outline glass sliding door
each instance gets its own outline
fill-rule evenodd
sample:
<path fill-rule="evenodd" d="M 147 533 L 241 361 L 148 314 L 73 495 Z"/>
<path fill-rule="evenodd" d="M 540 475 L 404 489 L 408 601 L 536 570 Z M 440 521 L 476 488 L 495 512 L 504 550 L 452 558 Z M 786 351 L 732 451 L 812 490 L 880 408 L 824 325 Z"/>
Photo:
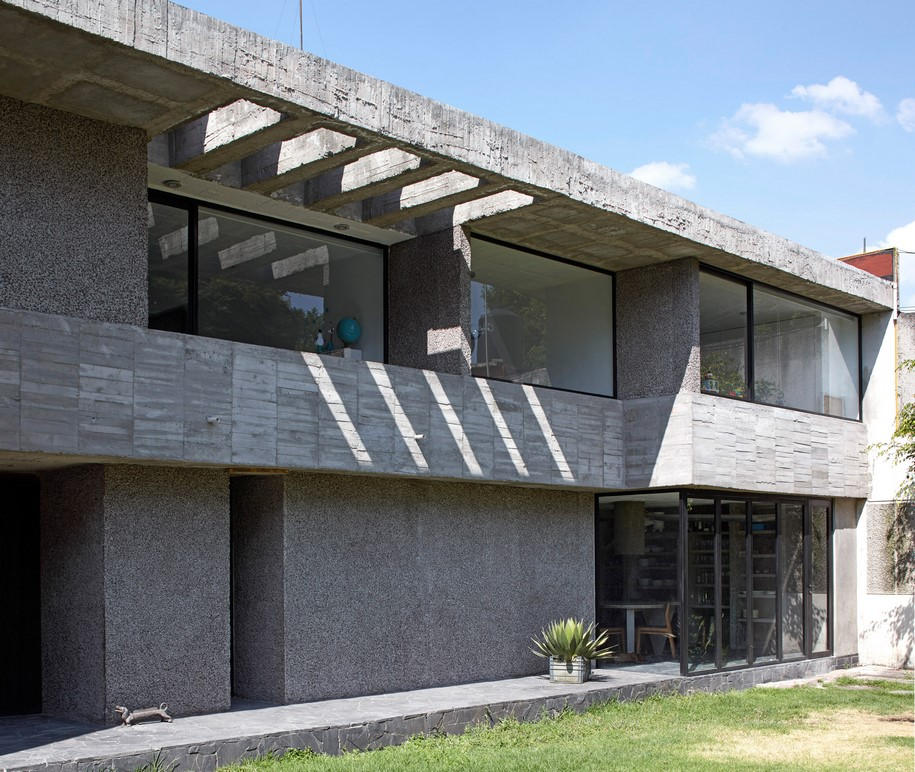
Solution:
<path fill-rule="evenodd" d="M 747 505 L 744 501 L 722 500 L 720 520 L 721 610 L 721 665 L 725 668 L 747 664 L 747 532 L 746 527 Z"/>
<path fill-rule="evenodd" d="M 774 661 L 777 657 L 776 614 L 776 504 L 771 501 L 753 501 L 751 507 L 751 536 L 750 585 L 751 591 L 750 614 L 752 657 L 754 662 Z"/>
<path fill-rule="evenodd" d="M 685 617 L 687 671 L 692 672 L 715 669 L 717 642 L 716 608 L 717 544 L 715 521 L 715 501 L 711 499 L 691 499 L 687 500 L 686 587 L 685 595 L 687 606 Z"/>
<path fill-rule="evenodd" d="M 822 501 L 813 501 L 810 506 L 810 569 L 809 590 L 811 654 L 826 653 L 830 649 L 829 632 L 829 572 L 830 520 L 829 504 Z"/>
<path fill-rule="evenodd" d="M 804 632 L 805 624 L 804 581 L 804 506 L 800 503 L 785 503 L 780 506 L 779 551 L 780 576 L 779 597 L 781 628 L 781 646 L 783 659 L 799 658 L 804 656 L 805 650 Z"/>

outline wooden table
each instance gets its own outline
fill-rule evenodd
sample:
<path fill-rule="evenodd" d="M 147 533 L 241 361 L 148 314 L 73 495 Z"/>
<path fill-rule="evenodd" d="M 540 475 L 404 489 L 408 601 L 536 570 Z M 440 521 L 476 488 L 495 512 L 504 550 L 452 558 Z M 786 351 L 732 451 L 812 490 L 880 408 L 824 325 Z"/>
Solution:
<path fill-rule="evenodd" d="M 607 609 L 626 610 L 626 649 L 627 653 L 633 653 L 635 650 L 635 612 L 638 610 L 646 610 L 663 609 L 669 604 L 665 602 L 640 601 L 622 601 L 618 602 L 611 602 L 602 604 L 602 608 Z M 677 606 L 678 602 L 672 601 L 668 603 L 672 606 Z"/>

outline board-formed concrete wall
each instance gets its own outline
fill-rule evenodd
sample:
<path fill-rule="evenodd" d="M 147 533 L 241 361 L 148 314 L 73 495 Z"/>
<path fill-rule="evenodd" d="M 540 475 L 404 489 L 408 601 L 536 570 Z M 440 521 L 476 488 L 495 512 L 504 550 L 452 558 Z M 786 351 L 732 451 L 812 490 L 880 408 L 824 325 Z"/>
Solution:
<path fill-rule="evenodd" d="M 0 306 L 117 322 L 125 322 L 145 326 L 147 319 L 147 246 L 146 135 L 142 130 L 100 122 L 0 96 Z"/>
<path fill-rule="evenodd" d="M 589 494 L 473 484 L 396 480 L 349 476 L 295 474 L 287 476 L 286 577 L 286 664 L 288 701 L 303 701 L 542 673 L 546 664 L 529 653 L 530 637 L 553 619 L 570 615 L 594 619 L 594 582 L 593 497 Z"/>

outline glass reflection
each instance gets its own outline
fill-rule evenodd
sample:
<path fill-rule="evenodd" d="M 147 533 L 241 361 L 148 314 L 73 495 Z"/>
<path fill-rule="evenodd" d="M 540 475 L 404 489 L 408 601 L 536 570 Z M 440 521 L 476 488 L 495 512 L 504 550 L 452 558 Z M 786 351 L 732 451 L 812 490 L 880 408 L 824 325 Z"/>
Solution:
<path fill-rule="evenodd" d="M 794 658 L 804 656 L 804 627 L 805 609 L 804 605 L 803 524 L 803 504 L 782 504 L 781 509 L 780 536 L 780 557 L 782 580 L 781 591 L 782 653 L 784 658 Z"/>
<path fill-rule="evenodd" d="M 701 499 L 689 499 L 687 503 L 687 665 L 689 672 L 716 668 L 715 586 L 716 582 L 715 550 L 716 546 L 715 529 L 715 504 L 713 500 Z"/>
<path fill-rule="evenodd" d="M 746 285 L 705 272 L 700 272 L 700 349 L 702 381 L 702 392 L 746 399 L 746 375 L 745 371 L 747 326 L 747 292 Z"/>
<path fill-rule="evenodd" d="M 612 395 L 613 373 L 612 341 L 613 331 L 612 280 L 610 275 L 477 239 L 472 244 L 474 279 L 471 284 L 472 375 L 605 395 Z"/>

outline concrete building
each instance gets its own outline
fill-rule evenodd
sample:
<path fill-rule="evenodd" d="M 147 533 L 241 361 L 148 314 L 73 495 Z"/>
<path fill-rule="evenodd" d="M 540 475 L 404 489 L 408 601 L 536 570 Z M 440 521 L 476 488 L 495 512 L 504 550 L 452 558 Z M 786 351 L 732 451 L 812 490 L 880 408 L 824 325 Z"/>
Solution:
<path fill-rule="evenodd" d="M 843 663 L 881 647 L 886 625 L 869 638 L 864 580 L 875 469 L 867 445 L 886 437 L 894 417 L 894 284 L 490 122 L 162 0 L 80 3 L 4 0 L 0 4 L 0 499 L 5 502 L 0 569 L 10 612 L 0 660 L 2 710 L 113 721 L 113 706 L 168 703 L 176 714 L 226 710 L 235 696 L 283 703 L 522 675 L 542 670 L 528 639 L 552 618 L 577 614 L 614 629 L 619 646 L 687 674 L 827 657 Z M 896 657 L 911 659 L 911 597 L 894 596 Z M 670 625 L 676 645 L 636 628 Z"/>

